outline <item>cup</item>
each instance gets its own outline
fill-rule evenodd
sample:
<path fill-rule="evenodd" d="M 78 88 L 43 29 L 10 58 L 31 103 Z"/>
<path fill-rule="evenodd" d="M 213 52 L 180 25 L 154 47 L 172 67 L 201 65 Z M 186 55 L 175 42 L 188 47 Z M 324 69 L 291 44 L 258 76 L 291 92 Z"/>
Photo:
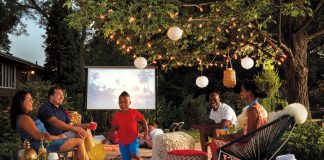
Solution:
<path fill-rule="evenodd" d="M 52 152 L 48 154 L 47 160 L 59 160 L 58 154 L 56 152 Z"/>
<path fill-rule="evenodd" d="M 220 135 L 222 136 L 223 135 L 227 135 L 227 131 L 224 129 L 220 129 Z"/>
<path fill-rule="evenodd" d="M 92 130 L 96 130 L 97 126 L 97 123 L 95 122 L 90 122 L 89 129 Z"/>

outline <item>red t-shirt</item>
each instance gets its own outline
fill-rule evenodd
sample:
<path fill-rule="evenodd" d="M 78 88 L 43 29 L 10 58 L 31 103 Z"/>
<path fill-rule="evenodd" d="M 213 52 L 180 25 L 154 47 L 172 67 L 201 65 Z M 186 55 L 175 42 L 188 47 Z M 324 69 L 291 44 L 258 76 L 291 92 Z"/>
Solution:
<path fill-rule="evenodd" d="M 139 120 L 143 120 L 145 118 L 144 117 L 141 113 L 134 109 L 130 109 L 130 107 L 125 113 L 121 111 L 116 112 L 112 120 L 112 125 L 117 127 L 118 129 L 119 143 L 126 145 L 131 144 L 138 136 L 138 125 L 137 121 Z"/>

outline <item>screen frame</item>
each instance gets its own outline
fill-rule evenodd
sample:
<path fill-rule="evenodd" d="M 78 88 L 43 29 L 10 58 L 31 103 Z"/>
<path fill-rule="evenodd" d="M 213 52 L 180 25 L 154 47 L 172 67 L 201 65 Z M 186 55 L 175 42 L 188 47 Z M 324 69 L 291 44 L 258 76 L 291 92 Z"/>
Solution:
<path fill-rule="evenodd" d="M 134 69 L 141 70 L 133 66 L 86 66 L 84 67 L 85 71 L 85 93 L 84 97 L 85 101 L 85 106 L 84 108 L 89 111 L 104 110 L 120 110 L 118 109 L 98 109 L 88 109 L 88 89 L 88 69 L 96 68 L 101 69 Z M 155 82 L 155 104 L 154 108 L 141 109 L 135 108 L 137 110 L 156 110 L 157 106 L 157 102 L 158 86 L 158 67 L 156 66 L 148 66 L 143 69 L 154 69 L 155 71 L 155 76 L 154 74 Z M 132 108 L 131 106 L 130 108 Z"/>

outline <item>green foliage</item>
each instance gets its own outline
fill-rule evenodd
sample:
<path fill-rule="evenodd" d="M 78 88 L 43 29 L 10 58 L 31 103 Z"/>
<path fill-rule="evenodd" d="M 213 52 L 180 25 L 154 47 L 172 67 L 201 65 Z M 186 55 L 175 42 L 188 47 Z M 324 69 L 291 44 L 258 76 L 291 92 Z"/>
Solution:
<path fill-rule="evenodd" d="M 324 157 L 324 129 L 317 125 L 317 124 L 308 121 L 304 124 L 296 127 L 293 132 L 288 142 L 284 145 L 279 154 L 284 154 L 291 153 L 295 155 L 296 159 L 301 160 L 322 160 Z M 283 140 L 288 136 L 288 132 L 286 132 L 285 137 L 281 140 Z"/>
<path fill-rule="evenodd" d="M 119 46 L 123 53 L 127 53 L 127 48 L 132 46 L 132 51 L 137 55 L 141 55 L 148 58 L 149 62 L 157 61 L 164 65 L 163 69 L 175 68 L 181 66 L 186 66 L 197 65 L 199 69 L 210 67 L 210 63 L 224 63 L 227 59 L 226 55 L 241 54 L 245 47 L 251 47 L 252 50 L 251 55 L 258 57 L 257 64 L 262 64 L 263 61 L 273 58 L 280 61 L 281 55 L 273 51 L 275 43 L 269 44 L 266 39 L 275 37 L 277 30 L 272 29 L 277 22 L 277 16 L 279 11 L 288 17 L 297 16 L 302 17 L 312 15 L 312 11 L 311 6 L 308 0 L 289 1 L 279 2 L 264 0 L 247 2 L 240 0 L 231 0 L 210 2 L 206 4 L 201 1 L 167 0 L 141 0 L 133 1 L 125 0 L 113 1 L 115 0 L 101 1 L 92 0 L 84 1 L 70 0 L 79 8 L 67 17 L 69 25 L 76 29 L 80 30 L 85 26 L 101 32 L 108 41 L 118 42 Z M 171 41 L 165 36 L 169 27 L 177 26 L 181 28 L 184 32 L 180 40 L 176 41 Z M 193 5 L 183 5 L 191 3 Z M 214 57 L 218 57 L 216 61 Z M 146 45 L 149 43 L 153 45 Z"/>
<path fill-rule="evenodd" d="M 233 92 L 230 92 L 228 91 L 221 94 L 221 102 L 225 103 L 232 107 L 238 116 L 238 113 L 240 113 L 241 109 L 245 107 L 244 101 L 240 98 L 240 95 Z"/>
<path fill-rule="evenodd" d="M 50 82 L 48 81 L 31 81 L 23 83 L 18 83 L 17 85 L 17 89 L 22 90 L 29 91 L 34 95 L 32 95 L 34 100 L 33 107 L 37 110 L 40 106 L 41 105 L 48 100 L 47 96 L 50 88 L 52 86 Z"/>
<path fill-rule="evenodd" d="M 25 9 L 24 7 L 20 7 L 17 3 L 16 1 L 10 0 L 1 0 L 0 3 L 0 25 L 1 23 L 0 32 L 0 52 L 9 52 L 10 50 L 10 44 L 11 42 L 8 35 L 10 33 L 14 33 L 18 35 L 27 31 L 25 29 L 26 25 L 21 24 L 20 19 Z M 15 28 L 15 26 L 20 23 L 20 27 L 22 28 Z"/>
<path fill-rule="evenodd" d="M 5 160 L 14 159 L 15 156 L 16 158 L 17 152 L 18 150 L 22 148 L 22 146 L 21 142 L 15 141 L 17 142 L 10 142 L 0 143 L 0 158 L 3 158 Z"/>
<path fill-rule="evenodd" d="M 122 56 L 121 51 L 116 48 L 113 43 L 107 43 L 102 34 L 97 33 L 96 35 L 95 33 L 89 43 L 85 46 L 86 51 L 85 58 L 85 64 L 89 66 L 129 66 L 133 65 L 131 62 L 132 56 L 131 58 L 131 54 L 123 55 Z"/>
<path fill-rule="evenodd" d="M 173 122 L 178 122 L 183 121 L 184 123 L 184 128 L 189 128 L 193 125 L 196 124 L 200 124 L 206 121 L 208 117 L 207 108 L 208 110 L 208 104 L 206 100 L 206 96 L 205 95 L 201 95 L 196 98 L 193 97 L 193 95 L 189 95 L 184 97 L 184 99 L 180 105 L 176 105 L 171 101 L 169 101 L 166 105 L 166 101 L 163 99 L 161 99 L 162 105 L 161 111 L 159 113 L 158 122 L 161 123 L 164 128 L 168 128 Z"/>
<path fill-rule="evenodd" d="M 262 104 L 268 112 L 274 111 L 276 107 L 276 105 L 281 104 L 282 106 L 286 106 L 288 103 L 286 100 L 282 99 L 281 94 L 281 93 L 279 90 L 282 84 L 282 83 L 279 76 L 277 71 L 275 70 L 263 70 L 262 73 L 255 76 L 254 79 L 260 86 L 262 90 L 266 92 L 268 95 L 268 97 L 263 99 L 262 100 Z"/>
<path fill-rule="evenodd" d="M 17 151 L 21 148 L 21 144 L 17 134 L 11 129 L 10 124 L 9 116 L 9 112 L 5 110 L 1 110 L 0 113 L 0 128 L 1 126 L 0 135 L 1 135 L 0 140 L 0 160 L 1 158 L 6 159 L 11 159 L 15 156 Z"/>
<path fill-rule="evenodd" d="M 194 138 L 197 143 L 198 141 L 199 143 L 200 139 L 199 131 L 195 130 L 181 130 L 184 132 L 188 134 Z"/>
<path fill-rule="evenodd" d="M 62 8 L 64 1 L 55 1 L 49 13 L 49 18 L 47 24 L 46 31 L 47 37 L 45 41 L 46 46 L 45 50 L 46 54 L 44 79 L 49 80 L 55 84 L 59 84 L 67 90 L 69 94 L 80 92 L 82 88 L 82 81 L 81 72 L 83 69 L 81 65 L 80 54 L 80 37 L 78 32 L 68 26 L 64 19 L 70 11 L 66 7 Z"/>

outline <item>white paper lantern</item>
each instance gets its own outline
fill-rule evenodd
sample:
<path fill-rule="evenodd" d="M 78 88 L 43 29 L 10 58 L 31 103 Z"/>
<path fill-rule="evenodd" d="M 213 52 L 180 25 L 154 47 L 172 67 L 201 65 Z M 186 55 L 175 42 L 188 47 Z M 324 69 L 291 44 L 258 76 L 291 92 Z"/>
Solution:
<path fill-rule="evenodd" d="M 196 81 L 196 85 L 201 88 L 203 88 L 207 86 L 209 82 L 208 78 L 205 76 L 201 76 L 197 77 Z"/>
<path fill-rule="evenodd" d="M 141 69 L 145 68 L 147 65 L 147 60 L 143 57 L 137 57 L 134 62 L 135 67 Z"/>
<path fill-rule="evenodd" d="M 183 31 L 184 30 L 182 30 L 178 27 L 172 27 L 168 30 L 167 34 L 168 38 L 175 41 L 176 40 L 180 39 L 182 35 Z"/>
<path fill-rule="evenodd" d="M 241 66 L 245 69 L 250 69 L 254 66 L 254 62 L 253 59 L 247 56 L 245 57 L 241 60 Z"/>

